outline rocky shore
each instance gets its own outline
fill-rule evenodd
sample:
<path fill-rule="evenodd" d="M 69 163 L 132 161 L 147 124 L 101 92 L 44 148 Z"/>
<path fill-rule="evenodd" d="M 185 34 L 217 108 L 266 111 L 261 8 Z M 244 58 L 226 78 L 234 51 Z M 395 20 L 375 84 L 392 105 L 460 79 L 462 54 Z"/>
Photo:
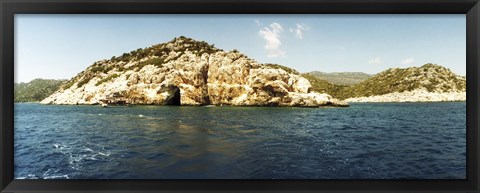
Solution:
<path fill-rule="evenodd" d="M 417 89 L 412 91 L 396 92 L 383 95 L 379 95 L 367 97 L 350 98 L 343 100 L 348 103 L 357 102 L 435 102 L 458 101 L 466 101 L 466 92 L 430 92 L 425 89 Z"/>

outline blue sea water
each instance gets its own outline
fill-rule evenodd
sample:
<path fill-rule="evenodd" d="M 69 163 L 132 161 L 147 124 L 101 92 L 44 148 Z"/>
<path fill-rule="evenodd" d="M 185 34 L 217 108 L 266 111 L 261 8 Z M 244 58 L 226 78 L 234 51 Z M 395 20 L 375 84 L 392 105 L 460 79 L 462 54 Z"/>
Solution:
<path fill-rule="evenodd" d="M 178 106 L 143 106 L 108 108 L 97 106 L 65 106 L 15 103 L 14 162 L 16 179 L 243 179 L 466 179 L 466 102 L 445 102 L 440 103 L 354 103 L 348 108 L 298 108 L 276 107 L 200 107 Z"/>

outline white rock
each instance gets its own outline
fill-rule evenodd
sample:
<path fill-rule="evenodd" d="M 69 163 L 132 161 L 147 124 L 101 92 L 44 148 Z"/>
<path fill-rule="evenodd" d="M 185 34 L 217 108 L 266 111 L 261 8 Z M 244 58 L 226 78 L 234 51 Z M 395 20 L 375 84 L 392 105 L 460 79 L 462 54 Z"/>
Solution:
<path fill-rule="evenodd" d="M 350 98 L 343 100 L 346 102 L 405 102 L 431 102 L 454 101 L 466 101 L 466 92 L 430 92 L 425 89 L 415 89 L 417 90 L 410 91 L 390 93 L 389 94 L 373 96 L 368 97 Z"/>
<path fill-rule="evenodd" d="M 322 106 L 326 105 L 341 106 L 348 106 L 345 102 L 335 100 L 328 94 L 310 92 L 312 86 L 308 80 L 298 75 L 288 73 L 281 69 L 276 69 L 259 64 L 239 53 L 225 52 L 221 51 L 211 54 L 204 53 L 200 56 L 186 50 L 182 56 L 180 52 L 170 52 L 165 63 L 160 66 L 146 65 L 141 70 L 125 70 L 121 72 L 112 70 L 106 74 L 94 74 L 88 83 L 77 88 L 77 83 L 65 90 L 61 89 L 42 101 L 41 104 L 96 104 L 101 100 L 114 93 L 120 93 L 134 104 L 166 104 L 173 94 L 172 89 L 180 89 L 180 101 L 182 105 L 235 105 L 240 106 L 247 105 L 270 106 Z M 153 58 L 153 57 L 127 63 L 120 62 L 116 64 L 105 61 L 105 65 L 124 65 L 124 69 Z M 96 85 L 100 81 L 114 74 L 119 76 L 109 81 Z M 167 47 L 174 49 L 175 44 L 168 43 Z M 82 76 L 76 80 L 81 80 Z"/>

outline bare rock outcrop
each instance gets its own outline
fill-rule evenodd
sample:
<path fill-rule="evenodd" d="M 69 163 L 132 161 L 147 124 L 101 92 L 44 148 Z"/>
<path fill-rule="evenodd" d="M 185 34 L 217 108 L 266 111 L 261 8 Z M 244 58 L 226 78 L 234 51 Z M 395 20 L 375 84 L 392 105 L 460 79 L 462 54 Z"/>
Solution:
<path fill-rule="evenodd" d="M 237 51 L 226 52 L 209 45 L 205 42 L 200 42 L 184 37 L 179 37 L 167 43 L 133 51 L 120 57 L 114 57 L 110 60 L 104 60 L 95 63 L 63 85 L 59 90 L 40 102 L 44 104 L 97 104 L 103 99 L 112 95 L 120 96 L 127 99 L 133 104 L 170 105 L 179 101 L 181 105 L 223 105 L 246 106 L 304 106 L 308 107 L 329 106 L 348 106 L 347 103 L 333 98 L 327 94 L 312 92 L 311 85 L 308 80 L 299 75 L 289 73 L 279 68 L 273 68 L 258 63 Z"/>

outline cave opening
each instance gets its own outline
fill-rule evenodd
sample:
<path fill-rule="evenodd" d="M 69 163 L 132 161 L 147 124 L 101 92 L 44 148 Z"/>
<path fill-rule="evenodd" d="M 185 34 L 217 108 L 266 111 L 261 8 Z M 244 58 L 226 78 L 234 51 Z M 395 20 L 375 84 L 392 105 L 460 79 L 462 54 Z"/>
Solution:
<path fill-rule="evenodd" d="M 172 88 L 172 92 L 173 96 L 171 96 L 167 102 L 167 105 L 178 106 L 182 105 L 181 104 L 181 98 L 180 89 L 176 86 Z"/>
<path fill-rule="evenodd" d="M 181 97 L 180 90 L 177 86 L 172 100 L 172 105 L 180 106 L 181 104 Z"/>

